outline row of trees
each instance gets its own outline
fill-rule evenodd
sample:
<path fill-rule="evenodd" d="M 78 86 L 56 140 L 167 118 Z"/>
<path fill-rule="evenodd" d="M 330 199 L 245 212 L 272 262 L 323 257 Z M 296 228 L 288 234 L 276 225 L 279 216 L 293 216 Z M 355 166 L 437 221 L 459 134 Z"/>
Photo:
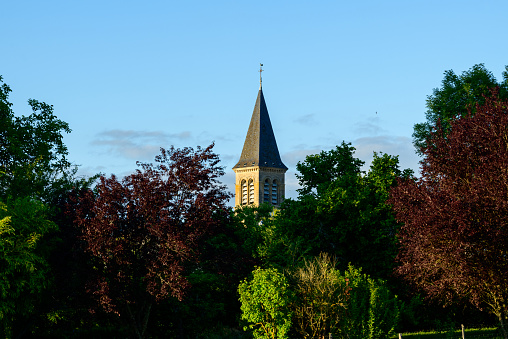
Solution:
<path fill-rule="evenodd" d="M 416 319 L 415 313 L 422 310 L 417 297 L 409 297 L 411 291 L 422 291 L 428 299 L 426 303 L 436 301 L 443 305 L 473 305 L 481 310 L 485 309 L 497 317 L 504 337 L 508 337 L 506 325 L 507 312 L 506 277 L 508 273 L 505 257 L 508 240 L 506 232 L 507 181 L 508 113 L 508 72 L 503 73 L 503 80 L 500 84 L 483 65 L 476 65 L 458 77 L 451 71 L 446 72 L 442 88 L 436 89 L 427 101 L 427 122 L 415 125 L 414 143 L 423 157 L 421 178 L 417 178 L 409 171 L 399 171 L 396 157 L 375 155 L 370 171 L 366 175 L 360 172 L 361 161 L 354 158 L 352 146 L 343 143 L 334 150 L 310 156 L 297 166 L 301 186 L 300 195 L 296 201 L 287 200 L 271 223 L 263 223 L 273 227 L 271 234 L 278 244 L 268 262 L 279 264 L 287 270 L 285 277 L 291 277 L 292 265 L 307 255 L 316 256 L 316 248 L 338 257 L 338 267 L 353 263 L 375 277 L 387 279 L 392 289 L 402 294 L 401 315 L 406 320 L 402 327 L 421 324 L 424 319 Z M 250 305 L 255 300 L 263 310 L 274 301 L 248 297 L 244 303 L 244 317 L 249 319 L 261 334 L 266 326 L 259 317 L 254 321 L 251 314 L 263 314 Z M 288 321 L 300 324 L 295 303 L 289 303 L 285 308 L 292 316 L 285 315 Z M 240 292 L 249 296 L 252 292 L 246 293 L 246 285 L 255 290 L 259 273 L 257 270 L 251 282 L 241 285 Z M 340 302 L 350 294 L 344 292 L 329 303 Z M 369 333 L 356 334 L 351 332 L 350 337 L 377 337 Z M 289 281 L 288 290 L 298 290 L 298 283 Z M 348 318 L 346 311 L 340 329 L 345 331 Z M 305 319 L 307 326 L 318 318 L 312 316 Z M 394 282 L 393 278 L 402 278 L 406 283 Z M 333 326 L 328 324 L 327 330 L 334 332 Z M 305 296 L 299 295 L 296 300 L 305 300 Z M 390 333 L 387 328 L 380 337 Z M 309 333 L 299 328 L 299 334 Z M 351 312 L 359 308 L 349 306 Z"/>
<path fill-rule="evenodd" d="M 481 64 L 458 76 L 448 70 L 442 85 L 427 100 L 427 122 L 415 125 L 415 144 L 423 156 L 421 177 L 415 178 L 411 170 L 400 170 L 397 156 L 376 153 L 368 171 L 362 173 L 363 162 L 354 156 L 355 149 L 346 142 L 331 150 L 312 155 L 296 165 L 301 188 L 297 199 L 287 199 L 276 212 L 268 204 L 255 208 L 226 208 L 226 201 L 231 197 L 219 180 L 224 171 L 211 145 L 205 148 L 162 149 L 153 164 L 139 163 L 139 170 L 123 179 L 112 177 L 77 178 L 62 140 L 70 127 L 55 117 L 52 106 L 29 99 L 33 112 L 29 117 L 15 117 L 8 99 L 10 88 L 3 83 L 0 93 L 0 293 L 0 332 L 6 337 L 78 337 L 112 335 L 138 337 L 220 338 L 310 336 L 329 334 L 363 338 L 381 338 L 392 332 L 431 326 L 437 318 L 465 321 L 459 317 L 473 315 L 477 323 L 480 316 L 464 306 L 469 302 L 496 315 L 504 329 L 507 311 L 505 283 L 506 203 L 508 72 L 500 84 Z M 438 312 L 430 300 L 457 306 Z M 423 303 L 418 291 L 431 298 Z"/>

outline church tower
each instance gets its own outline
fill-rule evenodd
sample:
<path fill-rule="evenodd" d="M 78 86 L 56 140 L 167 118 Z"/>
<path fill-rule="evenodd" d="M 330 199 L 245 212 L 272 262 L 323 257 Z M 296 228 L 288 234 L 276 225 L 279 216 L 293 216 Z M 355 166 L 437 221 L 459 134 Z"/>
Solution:
<path fill-rule="evenodd" d="M 285 194 L 285 174 L 287 167 L 282 163 L 271 124 L 262 89 L 262 81 L 261 76 L 262 68 L 260 68 L 260 86 L 254 109 L 240 159 L 233 169 L 236 175 L 235 186 L 235 206 L 240 206 L 249 205 L 258 206 L 263 203 L 269 203 L 278 207 L 281 203 Z"/>

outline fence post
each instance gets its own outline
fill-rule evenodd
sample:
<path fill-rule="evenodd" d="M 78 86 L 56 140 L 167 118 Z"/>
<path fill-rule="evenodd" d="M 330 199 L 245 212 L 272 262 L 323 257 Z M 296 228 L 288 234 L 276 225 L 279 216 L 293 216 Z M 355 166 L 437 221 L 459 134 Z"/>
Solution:
<path fill-rule="evenodd" d="M 329 339 L 333 339 L 332 333 L 329 333 Z"/>
<path fill-rule="evenodd" d="M 465 339 L 465 333 L 464 326 L 465 325 L 461 324 L 462 334 L 462 339 Z"/>
<path fill-rule="evenodd" d="M 400 332 L 399 335 L 399 339 L 402 339 L 402 336 Z"/>

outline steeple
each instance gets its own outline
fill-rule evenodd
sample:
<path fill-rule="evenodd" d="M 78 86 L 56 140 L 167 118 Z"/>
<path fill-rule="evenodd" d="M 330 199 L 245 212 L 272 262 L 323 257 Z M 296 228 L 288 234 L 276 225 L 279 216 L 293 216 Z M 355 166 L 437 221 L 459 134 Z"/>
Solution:
<path fill-rule="evenodd" d="M 282 163 L 273 131 L 262 89 L 260 87 L 258 94 L 247 134 L 239 162 L 232 168 L 250 167 L 254 166 L 278 168 L 287 170 L 287 167 Z"/>
<path fill-rule="evenodd" d="M 240 159 L 233 169 L 236 174 L 235 205 L 258 205 L 262 203 L 269 203 L 276 206 L 280 205 L 284 197 L 285 185 L 285 172 L 288 170 L 281 160 L 268 112 L 262 89 L 262 80 L 261 73 L 264 69 L 260 68 L 260 86 L 249 126 Z"/>

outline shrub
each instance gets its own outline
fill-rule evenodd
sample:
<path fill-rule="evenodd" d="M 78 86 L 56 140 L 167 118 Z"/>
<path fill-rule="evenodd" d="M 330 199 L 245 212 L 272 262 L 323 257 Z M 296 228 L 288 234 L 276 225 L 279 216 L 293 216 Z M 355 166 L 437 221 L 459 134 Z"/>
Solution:
<path fill-rule="evenodd" d="M 290 289 L 286 277 L 275 269 L 263 269 L 257 268 L 253 273 L 253 278 L 249 281 L 247 279 L 241 282 L 238 289 L 239 290 L 242 314 L 241 319 L 246 321 L 250 324 L 244 327 L 244 330 L 253 329 L 253 334 L 256 339 L 260 338 L 282 339 L 286 338 L 292 323 L 292 313 L 290 307 L 293 298 L 293 294 Z"/>

